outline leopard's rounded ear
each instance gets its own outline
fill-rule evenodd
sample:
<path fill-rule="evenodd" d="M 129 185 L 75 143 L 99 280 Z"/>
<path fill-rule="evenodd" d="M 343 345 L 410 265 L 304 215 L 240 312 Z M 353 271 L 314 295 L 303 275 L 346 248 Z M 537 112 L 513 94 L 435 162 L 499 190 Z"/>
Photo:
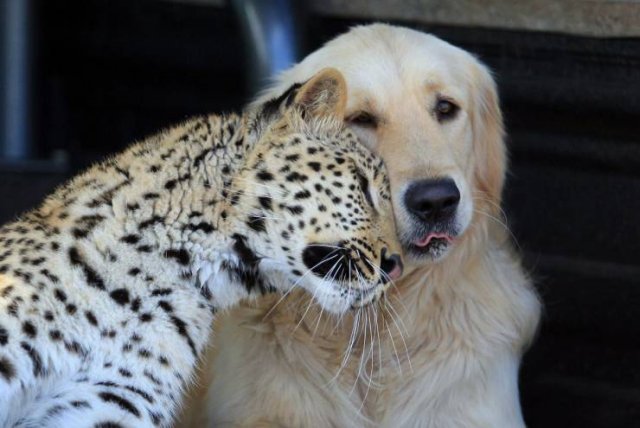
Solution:
<path fill-rule="evenodd" d="M 304 113 L 306 118 L 331 116 L 342 119 L 343 118 L 347 99 L 347 89 L 346 82 L 342 74 L 336 68 L 324 68 L 305 83 L 297 90 L 294 100 L 294 104 L 300 107 Z"/>

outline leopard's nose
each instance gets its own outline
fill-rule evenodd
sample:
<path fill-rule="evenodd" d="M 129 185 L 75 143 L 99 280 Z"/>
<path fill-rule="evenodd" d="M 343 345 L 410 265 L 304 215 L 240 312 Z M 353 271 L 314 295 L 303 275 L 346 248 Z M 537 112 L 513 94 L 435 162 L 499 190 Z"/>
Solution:
<path fill-rule="evenodd" d="M 382 280 L 383 283 L 396 280 L 400 278 L 402 274 L 403 270 L 403 264 L 400 255 L 398 254 L 387 255 L 387 248 L 383 248 L 382 252 L 380 266 L 381 269 L 384 274 Z"/>

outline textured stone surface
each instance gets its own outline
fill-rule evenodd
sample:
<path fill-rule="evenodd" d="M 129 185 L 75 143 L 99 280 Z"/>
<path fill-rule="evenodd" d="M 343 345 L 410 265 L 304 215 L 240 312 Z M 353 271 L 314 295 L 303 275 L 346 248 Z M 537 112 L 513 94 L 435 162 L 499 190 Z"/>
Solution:
<path fill-rule="evenodd" d="M 640 37 L 640 0 L 595 0 L 587 1 L 565 0 L 533 0 L 529 1 L 515 0 L 372 0 L 311 0 L 306 2 L 315 13 L 328 16 L 385 20 L 403 20 L 431 24 L 440 24 L 568 33 L 601 37 Z M 224 6 L 229 0 L 172 0 L 180 2 Z"/>
<path fill-rule="evenodd" d="M 605 37 L 640 36 L 640 1 L 615 1 L 611 0 L 581 1 L 538 0 L 530 1 L 490 0 L 316 0 L 311 3 L 315 12 L 327 15 L 383 19 L 406 20 L 426 23 L 443 24 L 570 33 Z"/>

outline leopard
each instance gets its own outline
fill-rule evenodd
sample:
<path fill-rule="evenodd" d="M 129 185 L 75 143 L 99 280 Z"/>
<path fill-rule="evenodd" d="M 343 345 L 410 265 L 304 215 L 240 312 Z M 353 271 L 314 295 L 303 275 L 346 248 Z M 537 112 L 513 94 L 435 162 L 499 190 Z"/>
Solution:
<path fill-rule="evenodd" d="M 146 139 L 92 167 L 56 189 L 41 205 L 0 228 L 0 427 L 171 427 L 204 349 L 212 344 L 211 327 L 216 315 L 243 300 L 300 289 L 309 294 L 326 310 L 337 315 L 375 302 L 402 273 L 402 260 L 393 221 L 388 178 L 382 161 L 360 144 L 355 134 L 341 123 L 347 85 L 338 70 L 328 68 L 254 109 L 235 114 L 198 116 Z"/>

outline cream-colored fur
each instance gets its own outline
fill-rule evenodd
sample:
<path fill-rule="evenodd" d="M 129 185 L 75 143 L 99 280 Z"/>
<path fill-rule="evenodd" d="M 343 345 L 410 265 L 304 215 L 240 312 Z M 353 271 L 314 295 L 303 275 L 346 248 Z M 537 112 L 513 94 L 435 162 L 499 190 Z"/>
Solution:
<path fill-rule="evenodd" d="M 500 207 L 506 164 L 501 115 L 494 83 L 487 69 L 468 53 L 429 35 L 403 28 L 377 24 L 356 28 L 332 41 L 283 74 L 262 99 L 274 96 L 293 83 L 303 81 L 327 65 L 342 71 L 349 91 L 344 119 L 349 121 L 363 111 L 377 118 L 377 127 L 353 125 L 362 140 L 383 157 L 389 171 L 399 238 L 410 241 L 411 219 L 403 205 L 403 194 L 411 181 L 450 175 L 460 190 L 461 200 L 456 220 L 461 232 L 444 256 L 430 259 L 408 258 L 405 275 L 376 311 L 367 308 L 337 322 L 299 296 L 291 296 L 274 307 L 275 299 L 266 299 L 255 306 L 243 306 L 218 322 L 216 347 L 204 363 L 201 386 L 185 411 L 184 426 L 243 426 L 342 427 L 361 426 L 426 427 L 524 427 L 518 396 L 518 370 L 520 359 L 536 330 L 540 309 L 539 301 L 510 243 Z M 433 105 L 444 96 L 461 108 L 455 119 L 442 123 L 434 119 Z"/>

